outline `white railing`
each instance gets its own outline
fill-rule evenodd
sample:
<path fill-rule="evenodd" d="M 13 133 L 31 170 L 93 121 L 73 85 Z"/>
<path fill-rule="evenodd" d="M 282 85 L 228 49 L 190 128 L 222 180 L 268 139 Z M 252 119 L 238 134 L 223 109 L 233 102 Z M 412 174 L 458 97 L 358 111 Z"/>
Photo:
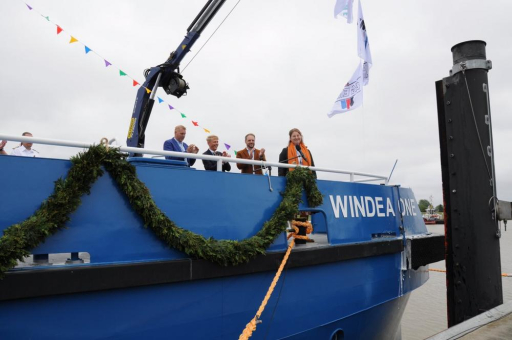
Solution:
<path fill-rule="evenodd" d="M 190 158 L 206 160 L 212 160 L 217 162 L 217 170 L 222 171 L 222 162 L 238 163 L 243 164 L 257 165 L 263 168 L 268 166 L 280 168 L 294 168 L 299 166 L 295 164 L 279 163 L 226 157 L 179 152 L 158 150 L 143 149 L 131 147 L 109 146 L 117 148 L 123 152 L 164 156 L 168 156 L 182 158 Z M 83 142 L 32 137 L 6 135 L 0 133 L 0 140 L 23 142 L 60 146 L 82 148 L 88 148 L 94 144 Z M 384 176 L 352 171 L 341 170 L 317 167 L 307 167 L 310 169 L 319 172 L 324 172 L 350 175 L 350 182 L 359 182 L 382 181 L 388 185 L 388 178 Z M 355 181 L 355 176 L 368 177 L 365 179 Z"/>

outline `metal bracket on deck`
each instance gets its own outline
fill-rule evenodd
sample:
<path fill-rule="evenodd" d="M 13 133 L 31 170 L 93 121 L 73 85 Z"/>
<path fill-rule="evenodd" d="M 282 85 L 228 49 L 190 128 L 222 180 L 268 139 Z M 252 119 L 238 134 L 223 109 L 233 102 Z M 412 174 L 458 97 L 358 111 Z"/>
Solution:
<path fill-rule="evenodd" d="M 449 72 L 450 76 L 452 76 L 459 72 L 471 69 L 483 69 L 488 70 L 492 69 L 492 61 L 490 60 L 476 59 L 471 59 L 473 60 L 469 60 L 453 65 L 452 69 Z"/>

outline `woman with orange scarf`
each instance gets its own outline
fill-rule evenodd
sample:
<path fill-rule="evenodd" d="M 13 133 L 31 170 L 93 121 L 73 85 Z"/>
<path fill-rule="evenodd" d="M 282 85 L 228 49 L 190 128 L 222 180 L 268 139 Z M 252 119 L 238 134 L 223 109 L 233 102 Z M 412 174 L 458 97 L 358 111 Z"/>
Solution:
<path fill-rule="evenodd" d="M 289 143 L 287 147 L 283 149 L 279 156 L 279 163 L 297 164 L 303 166 L 315 166 L 311 153 L 308 148 L 304 145 L 302 134 L 299 129 L 294 128 L 289 131 Z M 286 176 L 289 170 L 293 172 L 294 168 L 278 168 L 278 176 Z M 312 171 L 315 178 L 316 178 L 316 172 Z"/>

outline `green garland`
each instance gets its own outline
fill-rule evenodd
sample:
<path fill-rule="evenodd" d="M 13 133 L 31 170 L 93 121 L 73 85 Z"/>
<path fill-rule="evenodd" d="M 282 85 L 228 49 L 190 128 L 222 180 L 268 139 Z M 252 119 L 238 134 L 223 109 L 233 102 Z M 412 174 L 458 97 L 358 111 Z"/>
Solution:
<path fill-rule="evenodd" d="M 137 177 L 135 168 L 126 161 L 126 155 L 121 153 L 116 149 L 106 149 L 101 145 L 92 147 L 87 151 L 71 158 L 72 166 L 66 178 L 57 180 L 52 194 L 31 217 L 19 224 L 15 224 L 4 230 L 4 234 L 0 239 L 0 277 L 4 276 L 6 271 L 16 266 L 17 262 L 30 254 L 30 250 L 36 247 L 48 237 L 64 227 L 69 220 L 69 215 L 79 207 L 82 195 L 90 193 L 91 186 L 103 174 L 102 165 L 111 175 L 117 183 L 121 191 L 125 193 L 132 207 L 141 217 L 146 227 L 150 228 L 168 246 L 184 252 L 191 257 L 200 258 L 226 266 L 244 263 L 264 252 L 286 228 L 286 222 L 298 214 L 298 205 L 301 201 L 302 189 L 304 187 L 309 205 L 314 207 L 322 204 L 323 197 L 317 188 L 315 179 L 310 171 L 304 168 L 297 168 L 287 174 L 287 183 L 282 201 L 269 221 L 265 222 L 262 229 L 252 237 L 241 241 L 219 240 L 207 238 L 179 227 L 166 216 L 155 204 L 148 189 Z"/>

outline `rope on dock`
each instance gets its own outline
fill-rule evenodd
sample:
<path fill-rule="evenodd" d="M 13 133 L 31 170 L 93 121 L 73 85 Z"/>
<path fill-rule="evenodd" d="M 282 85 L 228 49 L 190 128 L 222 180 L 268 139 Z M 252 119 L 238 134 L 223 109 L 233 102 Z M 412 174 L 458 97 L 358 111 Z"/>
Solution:
<path fill-rule="evenodd" d="M 438 269 L 430 268 L 429 271 L 438 272 L 446 273 L 446 270 Z M 504 273 L 502 273 L 501 276 L 504 277 L 512 277 L 512 274 Z"/>

